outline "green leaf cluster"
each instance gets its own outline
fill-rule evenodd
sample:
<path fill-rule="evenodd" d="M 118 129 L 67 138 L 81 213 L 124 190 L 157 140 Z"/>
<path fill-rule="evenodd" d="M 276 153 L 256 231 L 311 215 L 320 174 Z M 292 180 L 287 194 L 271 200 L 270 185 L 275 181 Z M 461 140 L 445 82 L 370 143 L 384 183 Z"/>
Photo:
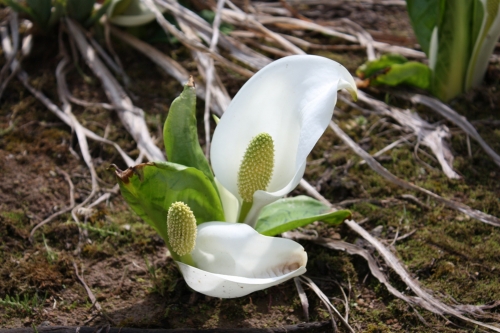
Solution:
<path fill-rule="evenodd" d="M 404 84 L 424 89 L 428 89 L 430 85 L 431 75 L 431 71 L 428 66 L 418 62 L 413 61 L 409 61 L 403 56 L 396 54 L 386 54 L 375 60 L 367 62 L 357 69 L 356 73 L 361 79 L 370 79 L 370 84 L 377 85 L 383 84 L 393 86 Z"/>
<path fill-rule="evenodd" d="M 54 25 L 58 22 L 61 17 L 66 16 L 71 18 L 86 26 L 90 26 L 96 23 L 106 11 L 112 0 L 106 0 L 98 10 L 94 12 L 94 6 L 97 0 L 26 0 L 22 1 L 18 0 L 0 0 L 0 2 L 10 7 L 17 12 L 26 14 L 31 18 L 41 31 L 46 32 Z"/>
<path fill-rule="evenodd" d="M 430 89 L 432 93 L 442 100 L 446 101 L 471 88 L 480 85 L 486 71 L 488 62 L 500 35 L 500 0 L 407 0 L 407 7 L 411 22 L 420 45 L 429 58 L 429 65 L 432 71 Z"/>
<path fill-rule="evenodd" d="M 188 205 L 194 213 L 197 224 L 213 221 L 225 221 L 223 208 L 212 170 L 199 143 L 197 131 L 196 110 L 196 95 L 194 85 L 190 80 L 179 97 L 175 99 L 170 108 L 164 127 L 164 141 L 168 162 L 152 162 L 140 164 L 122 171 L 113 165 L 122 195 L 133 210 L 162 236 L 170 249 L 167 225 L 168 210 L 174 202 L 181 201 Z M 312 198 L 305 196 L 282 199 L 264 208 L 257 221 L 256 230 L 265 235 L 273 236 L 318 221 L 324 221 L 335 226 L 351 216 L 349 211 L 332 212 L 329 207 Z M 174 259 L 178 260 L 177 255 L 171 251 Z"/>
<path fill-rule="evenodd" d="M 404 57 L 396 55 L 386 55 L 374 61 L 367 62 L 356 71 L 359 77 L 369 79 L 369 83 L 374 85 L 383 84 L 393 86 L 405 84 L 428 90 L 443 101 L 447 101 L 472 88 L 480 85 L 486 71 L 490 57 L 500 36 L 500 0 L 407 0 L 407 8 L 414 31 L 422 49 L 427 55 L 429 59 L 429 68 L 422 63 L 407 61 Z"/>

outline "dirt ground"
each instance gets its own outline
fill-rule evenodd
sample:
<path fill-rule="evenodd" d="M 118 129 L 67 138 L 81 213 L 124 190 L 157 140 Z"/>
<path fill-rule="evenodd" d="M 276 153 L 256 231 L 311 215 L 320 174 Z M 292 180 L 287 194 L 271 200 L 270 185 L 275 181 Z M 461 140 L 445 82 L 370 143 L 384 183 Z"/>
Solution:
<path fill-rule="evenodd" d="M 216 299 L 193 293 L 186 285 L 171 258 L 167 257 L 163 240 L 131 211 L 119 194 L 79 215 L 84 225 L 80 230 L 68 212 L 36 231 L 31 241 L 30 233 L 35 225 L 69 205 L 69 186 L 63 175 L 69 174 L 74 185 L 76 203 L 80 202 L 91 192 L 90 174 L 82 159 L 75 134 L 14 79 L 7 88 L 0 103 L 0 327 L 7 328 L 46 325 L 102 325 L 108 323 L 114 326 L 152 328 L 278 327 L 306 321 L 293 281 L 237 299 Z M 343 202 L 361 225 L 389 245 L 397 234 L 414 233 L 391 247 L 415 279 L 445 303 L 492 304 L 500 300 L 500 230 L 446 207 L 419 193 L 412 193 L 387 182 L 368 167 L 328 129 L 311 155 L 305 177 L 332 203 Z M 307 275 L 315 281 L 342 314 L 346 310 L 342 288 L 348 298 L 349 322 L 357 332 L 473 332 L 478 328 L 452 318 L 435 315 L 421 308 L 414 308 L 394 297 L 371 275 L 364 259 L 303 241 L 309 258 Z M 474 140 L 470 141 L 472 156 L 468 155 L 467 136 L 451 123 L 444 121 L 453 134 L 450 142 L 455 158 L 453 167 L 463 178 L 457 181 L 446 178 L 433 158 L 426 155 L 426 148 L 415 158 L 413 144 L 399 145 L 378 160 L 394 174 L 443 196 L 495 216 L 500 216 L 500 170 Z M 136 105 L 145 110 L 150 131 L 162 149 L 162 126 L 172 101 L 183 87 L 134 50 L 115 40 L 115 46 L 132 81 L 129 91 Z M 333 4 L 295 6 L 301 14 L 326 25 L 341 17 L 348 17 L 368 30 L 376 40 L 412 47 L 417 46 L 404 7 L 384 5 Z M 500 152 L 500 69 L 499 63 L 490 65 L 483 87 L 451 101 L 451 105 L 470 120 L 483 138 L 496 152 Z M 389 127 L 390 120 L 365 115 L 340 102 L 337 123 L 364 149 L 372 154 L 406 134 Z M 33 85 L 59 104 L 54 73 L 58 60 L 56 34 L 36 37 L 32 54 L 22 61 Z M 134 142 L 113 112 L 97 107 L 74 107 L 73 111 L 84 126 L 116 142 L 134 159 L 139 153 Z M 106 98 L 98 81 L 82 61 L 68 76 L 71 92 L 77 97 L 88 101 L 105 102 Z M 107 169 L 111 163 L 126 167 L 114 148 L 90 141 L 90 151 L 96 166 L 101 189 L 110 191 L 116 183 L 113 173 Z M 387 102 L 416 111 L 430 123 L 444 120 L 423 106 L 417 108 L 391 95 L 391 89 L 370 88 L 370 93 Z M 345 51 L 307 50 L 340 61 L 352 72 L 367 59 L 364 50 Z M 358 244 L 374 251 L 345 226 L 334 228 L 317 223 L 308 227 L 323 236 Z M 153 45 L 178 60 L 197 78 L 196 66 L 180 43 L 158 43 Z M 306 289 L 310 304 L 310 321 L 329 320 L 328 312 L 314 293 Z M 219 68 L 226 87 L 233 96 L 245 80 L 237 75 Z M 75 272 L 75 267 L 102 306 L 104 315 L 99 315 Z M 306 32 L 300 37 L 315 43 L 335 44 L 340 41 L 318 34 Z M 412 294 L 397 275 L 386 269 L 392 284 L 402 292 Z M 403 194 L 415 195 L 423 205 L 403 199 Z M 499 307 L 489 310 L 498 315 Z M 6 62 L 1 54 L 0 67 Z M 303 193 L 298 188 L 291 195 Z"/>

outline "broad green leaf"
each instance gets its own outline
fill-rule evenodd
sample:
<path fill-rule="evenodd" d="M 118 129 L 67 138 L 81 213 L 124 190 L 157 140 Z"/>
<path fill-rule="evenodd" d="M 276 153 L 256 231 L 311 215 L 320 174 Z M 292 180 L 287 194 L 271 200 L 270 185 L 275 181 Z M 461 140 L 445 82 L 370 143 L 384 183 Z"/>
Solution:
<path fill-rule="evenodd" d="M 169 162 L 151 162 L 138 165 L 123 171 L 115 169 L 122 195 L 130 206 L 142 219 L 153 227 L 163 237 L 170 249 L 166 225 L 168 210 L 173 202 L 182 201 L 190 207 L 196 218 L 197 224 L 212 221 L 224 221 L 224 213 L 217 193 L 211 183 L 203 173 L 196 169 Z"/>
<path fill-rule="evenodd" d="M 407 8 L 411 23 L 418 41 L 423 51 L 429 56 L 430 41 L 433 29 L 438 25 L 440 4 L 441 0 L 406 0 L 407 4 Z M 461 0 L 451 0 L 454 1 L 463 1 Z"/>
<path fill-rule="evenodd" d="M 0 3 L 3 4 L 4 4 L 10 7 L 15 11 L 19 13 L 23 13 L 27 14 L 33 18 L 34 20 L 35 16 L 35 15 L 32 9 L 23 5 L 22 5 L 15 0 L 1 0 Z"/>
<path fill-rule="evenodd" d="M 384 84 L 392 86 L 403 84 L 414 86 L 423 89 L 428 89 L 429 87 L 432 73 L 428 66 L 418 62 L 409 61 L 403 56 L 395 54 L 386 54 L 377 59 L 366 63 L 359 67 L 355 74 L 362 78 L 369 78 L 372 85 Z"/>
<path fill-rule="evenodd" d="M 215 188 L 214 177 L 212 171 L 199 143 L 197 130 L 196 111 L 196 96 L 194 84 L 190 81 L 184 88 L 183 92 L 172 103 L 163 129 L 165 149 L 168 160 L 172 162 L 195 168 L 202 171 L 210 180 Z"/>
<path fill-rule="evenodd" d="M 432 72 L 429 67 L 421 63 L 412 61 L 402 64 L 396 64 L 390 67 L 390 69 L 385 73 L 376 77 L 372 82 L 375 84 L 384 84 L 392 86 L 396 86 L 401 84 L 405 84 L 417 87 L 423 89 L 429 89 Z"/>
<path fill-rule="evenodd" d="M 90 16 L 92 12 L 95 2 L 95 0 L 66 0 L 66 9 L 68 16 L 72 18 L 81 23 L 84 23 Z"/>
<path fill-rule="evenodd" d="M 471 52 L 471 43 L 470 39 L 473 10 L 472 1 L 468 0 L 454 0 L 452 1 L 446 1 L 443 10 L 442 19 L 438 27 L 438 47 L 435 66 L 431 83 L 431 87 L 432 93 L 443 101 L 447 101 L 452 98 L 463 92 L 466 72 Z"/>
<path fill-rule="evenodd" d="M 347 210 L 342 210 L 331 212 L 330 208 L 322 203 L 314 199 L 307 196 L 299 196 L 295 197 L 281 199 L 263 208 L 257 222 L 255 229 L 261 234 L 269 236 L 274 236 L 296 228 L 305 226 L 316 221 L 322 221 L 334 225 L 341 224 L 345 219 L 350 218 L 351 212 Z"/>
<path fill-rule="evenodd" d="M 51 15 L 52 5 L 52 0 L 26 0 L 27 5 L 32 9 L 34 17 L 33 17 L 36 22 L 42 29 L 46 29 L 48 27 L 48 23 Z"/>
<path fill-rule="evenodd" d="M 379 74 L 383 71 L 395 64 L 403 64 L 409 61 L 403 55 L 395 54 L 386 54 L 381 56 L 381 57 L 377 59 L 372 61 L 368 61 L 362 65 L 356 70 L 356 74 L 362 79 L 369 78 L 374 75 Z"/>

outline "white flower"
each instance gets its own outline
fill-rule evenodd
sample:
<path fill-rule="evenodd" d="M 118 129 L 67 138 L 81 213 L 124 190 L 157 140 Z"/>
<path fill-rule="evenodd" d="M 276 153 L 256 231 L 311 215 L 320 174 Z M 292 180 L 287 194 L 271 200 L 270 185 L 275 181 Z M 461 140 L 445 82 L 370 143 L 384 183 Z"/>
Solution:
<path fill-rule="evenodd" d="M 110 22 L 116 25 L 128 27 L 144 25 L 155 20 L 156 17 L 154 13 L 147 8 L 140 0 L 113 0 L 108 8 L 107 13 L 108 18 Z M 158 9 L 163 12 L 167 9 L 157 6 Z"/>
<path fill-rule="evenodd" d="M 196 267 L 177 261 L 178 266 L 182 273 L 187 284 L 196 291 L 212 297 L 231 298 L 244 296 L 255 291 L 265 289 L 302 274 L 306 272 L 307 255 L 302 246 L 295 242 L 287 239 L 263 236 L 246 224 L 221 222 L 207 222 L 198 226 L 195 246 L 190 258 Z"/>
<path fill-rule="evenodd" d="M 238 211 L 239 219 L 254 227 L 261 208 L 283 197 L 296 187 L 303 175 L 306 164 L 306 158 L 330 122 L 337 99 L 337 90 L 346 89 L 354 96 L 357 92 L 355 82 L 345 67 L 336 62 L 323 57 L 307 55 L 285 57 L 272 63 L 255 74 L 239 91 L 220 120 L 214 134 L 211 149 L 211 162 L 217 181 L 237 199 L 239 208 L 230 207 L 225 195 L 221 196 L 225 211 Z M 272 170 L 270 178 L 260 177 L 258 173 L 268 174 L 269 165 Z M 253 146 L 257 139 L 266 141 L 255 145 L 264 147 L 261 151 Z M 248 199 L 247 191 L 253 192 L 253 198 Z M 268 154 L 274 147 L 274 156 Z M 255 177 L 249 176 L 253 173 Z"/>

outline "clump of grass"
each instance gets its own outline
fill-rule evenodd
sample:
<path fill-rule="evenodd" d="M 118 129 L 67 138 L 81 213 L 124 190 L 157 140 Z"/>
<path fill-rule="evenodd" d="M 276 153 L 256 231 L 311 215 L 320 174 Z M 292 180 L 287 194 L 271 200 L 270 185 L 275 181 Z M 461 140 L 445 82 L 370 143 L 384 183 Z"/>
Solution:
<path fill-rule="evenodd" d="M 18 311 L 22 311 L 22 315 L 33 315 L 37 310 L 37 309 L 41 308 L 47 297 L 47 292 L 43 297 L 39 297 L 37 292 L 31 298 L 28 294 L 24 294 L 22 297 L 18 294 L 12 296 L 6 295 L 4 299 L 0 298 L 0 305 L 6 308 L 10 308 Z"/>
<path fill-rule="evenodd" d="M 154 263 L 150 263 L 146 256 L 144 258 L 146 266 L 147 271 L 150 277 L 152 284 L 151 292 L 157 293 L 163 297 L 167 293 L 173 292 L 177 284 L 177 280 L 172 278 L 168 275 L 163 274 L 156 266 Z"/>
<path fill-rule="evenodd" d="M 48 245 L 44 234 L 42 234 L 42 237 L 45 249 L 46 249 L 46 257 L 49 264 L 53 264 L 53 263 L 57 262 L 58 258 L 58 254 L 49 247 Z"/>

